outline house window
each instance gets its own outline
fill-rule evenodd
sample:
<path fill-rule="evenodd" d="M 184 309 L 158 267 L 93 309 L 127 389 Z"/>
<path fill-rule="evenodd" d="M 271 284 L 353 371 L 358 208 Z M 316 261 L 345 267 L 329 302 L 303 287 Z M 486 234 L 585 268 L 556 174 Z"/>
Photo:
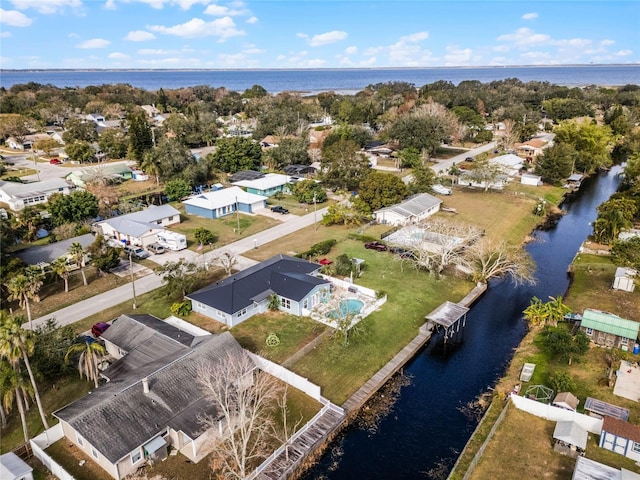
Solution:
<path fill-rule="evenodd" d="M 621 337 L 621 345 L 625 346 L 628 345 L 628 338 L 624 337 Z"/>
<path fill-rule="evenodd" d="M 173 221 L 174 220 L 174 216 L 170 216 L 169 218 L 168 216 L 168 221 Z"/>
<path fill-rule="evenodd" d="M 138 449 L 138 451 L 132 454 L 131 455 L 131 463 L 134 464 L 140 461 L 141 457 L 141 453 Z"/>
<path fill-rule="evenodd" d="M 309 308 L 308 305 L 309 301 L 306 297 L 303 302 L 303 307 L 304 309 L 308 309 Z"/>
<path fill-rule="evenodd" d="M 632 451 L 636 453 L 640 453 L 640 443 L 634 442 L 633 441 L 632 450 Z"/>
<path fill-rule="evenodd" d="M 77 439 L 77 443 L 81 446 L 84 446 L 84 441 L 81 435 L 76 432 Z"/>
<path fill-rule="evenodd" d="M 94 458 L 97 459 L 99 458 L 99 455 L 97 451 L 92 447 L 91 449 L 91 453 Z"/>
<path fill-rule="evenodd" d="M 586 335 L 591 336 L 593 333 L 593 329 L 591 328 L 586 328 Z"/>
<path fill-rule="evenodd" d="M 286 309 L 290 309 L 291 307 L 291 303 L 290 299 L 284 298 L 285 297 L 280 297 L 281 306 Z"/>

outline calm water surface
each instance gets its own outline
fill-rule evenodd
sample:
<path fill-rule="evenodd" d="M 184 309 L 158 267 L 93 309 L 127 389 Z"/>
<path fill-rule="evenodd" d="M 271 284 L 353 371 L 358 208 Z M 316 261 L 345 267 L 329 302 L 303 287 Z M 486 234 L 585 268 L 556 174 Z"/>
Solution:
<path fill-rule="evenodd" d="M 427 473 L 441 464 L 450 469 L 476 426 L 476 422 L 463 415 L 459 409 L 488 389 L 504 372 L 514 349 L 524 336 L 526 326 L 521 313 L 534 295 L 545 300 L 550 295 L 564 294 L 568 286 L 567 268 L 582 242 L 591 232 L 590 222 L 596 219 L 596 207 L 615 191 L 619 183 L 618 167 L 611 171 L 586 181 L 580 193 L 573 202 L 563 205 L 567 212 L 555 229 L 545 232 L 535 231 L 536 241 L 528 245 L 528 251 L 537 263 L 537 285 L 516 288 L 508 281 L 492 282 L 488 291 L 472 308 L 468 315 L 462 344 L 445 356 L 433 344 L 426 347 L 406 368 L 413 377 L 412 385 L 404 388 L 393 410 L 381 423 L 375 434 L 351 426 L 327 451 L 316 468 L 306 474 L 305 478 L 348 479 L 429 479 Z"/>
<path fill-rule="evenodd" d="M 456 85 L 465 80 L 477 80 L 483 83 L 510 78 L 517 78 L 523 81 L 544 81 L 554 84 L 571 86 L 592 85 L 605 85 L 614 86 L 640 83 L 640 65 L 588 65 L 584 66 L 542 66 L 520 67 L 379 69 L 325 69 L 303 70 L 217 70 L 195 71 L 167 70 L 134 71 L 118 70 L 92 71 L 0 71 L 0 87 L 9 88 L 13 85 L 33 82 L 52 85 L 62 88 L 109 84 L 127 84 L 148 90 L 171 89 L 200 85 L 223 87 L 236 91 L 243 91 L 255 85 L 261 85 L 271 93 L 286 91 L 317 92 L 334 90 L 346 93 L 355 93 L 372 84 L 394 81 L 403 81 L 411 83 L 418 87 L 440 80 L 450 81 Z"/>

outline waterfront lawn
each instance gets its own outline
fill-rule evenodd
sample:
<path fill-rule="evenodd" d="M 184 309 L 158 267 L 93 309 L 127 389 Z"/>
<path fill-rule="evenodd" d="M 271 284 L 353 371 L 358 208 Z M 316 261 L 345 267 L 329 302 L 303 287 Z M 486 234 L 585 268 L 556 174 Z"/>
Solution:
<path fill-rule="evenodd" d="M 519 480 L 524 478 L 539 479 L 570 480 L 572 476 L 575 460 L 553 451 L 553 433 L 555 426 L 555 422 L 545 420 L 516 409 L 512 404 L 507 412 L 504 420 L 497 429 L 493 437 L 476 468 L 470 477 L 471 480 L 479 480 L 497 478 L 504 480 Z M 454 478 L 462 478 L 461 475 Z"/>
<path fill-rule="evenodd" d="M 83 396 L 93 388 L 94 384 L 84 379 L 80 379 L 77 371 L 72 371 L 70 374 L 56 381 L 54 386 L 39 384 L 39 388 L 44 410 L 47 414 L 47 420 L 50 426 L 58 422 L 50 413 L 60 408 Z M 5 453 L 24 443 L 24 436 L 18 411 L 14 408 L 8 416 L 8 425 L 0 431 L 0 453 Z M 37 407 L 33 404 L 26 413 L 28 433 L 32 439 L 44 430 Z"/>
<path fill-rule="evenodd" d="M 362 243 L 354 240 L 344 240 L 335 247 L 332 256 L 346 253 L 350 256 L 364 259 L 366 268 L 362 277 L 355 282 L 378 291 L 385 291 L 389 297 L 387 303 L 358 324 L 357 332 L 352 335 L 349 346 L 343 347 L 340 339 L 334 338 L 321 344 L 291 367 L 297 373 L 322 387 L 323 395 L 340 405 L 418 334 L 418 328 L 425 322 L 424 317 L 445 300 L 458 301 L 464 297 L 472 287 L 470 283 L 454 276 L 447 276 L 438 280 L 424 272 L 402 266 L 395 256 L 387 252 L 379 252 L 365 249 Z"/>
<path fill-rule="evenodd" d="M 455 208 L 458 213 L 454 215 L 444 212 L 438 214 L 459 222 L 473 224 L 484 230 L 487 236 L 493 240 L 500 241 L 504 240 L 515 245 L 520 245 L 542 219 L 532 213 L 536 204 L 537 200 L 526 195 L 521 195 L 516 192 L 497 192 L 491 191 L 485 192 L 480 189 L 473 189 L 465 187 L 459 187 L 454 190 L 453 195 L 444 198 L 443 206 Z"/>
<path fill-rule="evenodd" d="M 586 308 L 591 308 L 613 313 L 625 318 L 640 322 L 640 289 L 637 288 L 634 292 L 626 292 L 612 289 L 611 285 L 614 278 L 616 267 L 609 256 L 604 256 L 584 254 L 579 254 L 575 258 L 571 268 L 573 273 L 572 283 L 565 301 L 575 312 L 582 312 Z"/>
<path fill-rule="evenodd" d="M 230 330 L 236 339 L 243 347 L 277 363 L 281 363 L 329 328 L 325 325 L 315 321 L 308 317 L 299 317 L 281 312 L 267 312 L 255 316 L 243 322 Z M 274 346 L 268 346 L 265 341 L 270 333 L 275 333 L 279 340 L 279 344 Z"/>

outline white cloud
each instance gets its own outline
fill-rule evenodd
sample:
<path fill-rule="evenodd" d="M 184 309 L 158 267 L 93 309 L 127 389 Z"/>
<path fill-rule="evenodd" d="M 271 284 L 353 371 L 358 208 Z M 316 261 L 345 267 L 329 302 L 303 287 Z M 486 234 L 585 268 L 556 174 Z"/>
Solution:
<path fill-rule="evenodd" d="M 376 57 L 372 57 L 368 59 L 360 62 L 359 61 L 359 66 L 364 67 L 369 67 L 375 65 L 377 61 L 377 59 Z"/>
<path fill-rule="evenodd" d="M 428 39 L 429 35 L 428 32 L 417 32 L 406 36 L 400 37 L 399 42 L 402 42 L 413 43 Z"/>
<path fill-rule="evenodd" d="M 130 59 L 130 56 L 126 54 L 119 52 L 113 52 L 108 55 L 108 58 L 116 60 L 126 60 Z"/>
<path fill-rule="evenodd" d="M 348 34 L 343 31 L 331 31 L 316 35 L 315 35 L 308 40 L 309 45 L 313 47 L 321 46 L 341 41 L 347 38 Z"/>
<path fill-rule="evenodd" d="M 142 55 L 155 55 L 159 56 L 164 55 L 178 55 L 181 51 L 177 49 L 138 49 L 136 53 Z"/>
<path fill-rule="evenodd" d="M 80 38 L 80 35 L 76 33 L 72 33 L 74 32 L 67 34 L 67 37 L 70 38 Z"/>
<path fill-rule="evenodd" d="M 249 14 L 247 10 L 241 8 L 237 9 L 229 8 L 229 7 L 216 4 L 212 4 L 207 6 L 203 13 L 207 15 L 218 16 L 220 17 L 225 16 L 236 16 Z"/>
<path fill-rule="evenodd" d="M 619 50 L 619 51 L 614 53 L 613 56 L 618 57 L 622 57 L 631 55 L 633 53 L 632 50 L 626 49 L 624 50 Z"/>
<path fill-rule="evenodd" d="M 507 45 L 500 45 L 493 47 L 493 51 L 500 52 L 506 52 L 510 50 L 510 47 Z"/>
<path fill-rule="evenodd" d="M 513 43 L 521 47 L 543 44 L 548 44 L 552 38 L 548 35 L 544 34 L 537 34 L 529 28 L 523 27 L 512 33 L 501 35 L 497 37 L 497 41 Z"/>
<path fill-rule="evenodd" d="M 357 53 L 358 51 L 358 47 L 356 46 L 350 46 L 345 49 L 345 53 L 349 55 L 352 55 Z"/>
<path fill-rule="evenodd" d="M 222 41 L 232 37 L 244 35 L 247 34 L 244 31 L 236 29 L 235 23 L 231 17 L 222 17 L 209 22 L 203 20 L 198 18 L 194 18 L 185 23 L 169 27 L 158 25 L 154 25 L 146 27 L 150 30 L 161 33 L 186 38 L 199 38 L 211 36 L 217 37 Z"/>
<path fill-rule="evenodd" d="M 86 49 L 91 49 L 104 48 L 108 46 L 111 42 L 107 40 L 99 38 L 94 38 L 81 43 L 77 45 L 77 48 Z"/>
<path fill-rule="evenodd" d="M 0 8 L 0 24 L 4 24 L 15 27 L 29 27 L 32 23 L 32 19 L 31 19 L 22 13 L 16 10 L 5 10 Z"/>
<path fill-rule="evenodd" d="M 534 12 L 529 12 L 531 13 L 525 13 L 521 18 L 525 20 L 533 20 L 537 18 L 538 18 L 538 13 Z"/>
<path fill-rule="evenodd" d="M 11 33 L 6 31 L 2 31 L 4 32 L 0 32 L 0 38 L 7 38 L 11 37 Z"/>
<path fill-rule="evenodd" d="M 114 10 L 117 8 L 115 0 L 107 0 L 104 6 L 105 9 L 110 10 Z"/>
<path fill-rule="evenodd" d="M 80 10 L 82 7 L 82 0 L 10 0 L 14 7 L 20 10 L 24 10 L 32 8 L 43 14 L 52 14 L 61 12 L 66 8 L 71 8 L 75 10 Z"/>
<path fill-rule="evenodd" d="M 400 37 L 398 41 L 384 49 L 388 52 L 389 64 L 391 66 L 415 67 L 425 65 L 431 61 L 432 53 L 428 50 L 423 50 L 420 42 L 427 39 L 429 35 L 428 32 L 417 32 L 412 34 Z M 370 51 L 367 53 L 370 55 L 378 52 Z"/>
<path fill-rule="evenodd" d="M 603 46 L 608 46 L 612 45 L 616 43 L 614 40 L 609 39 L 605 39 L 601 41 L 600 40 L 600 45 Z"/>
<path fill-rule="evenodd" d="M 136 42 L 148 41 L 156 38 L 156 36 L 149 32 L 142 30 L 135 30 L 137 31 L 132 31 L 128 33 L 124 39 L 125 40 Z"/>
<path fill-rule="evenodd" d="M 246 21 L 246 23 L 251 24 L 259 23 L 257 22 L 259 21 L 258 18 L 256 16 L 250 16 Z"/>

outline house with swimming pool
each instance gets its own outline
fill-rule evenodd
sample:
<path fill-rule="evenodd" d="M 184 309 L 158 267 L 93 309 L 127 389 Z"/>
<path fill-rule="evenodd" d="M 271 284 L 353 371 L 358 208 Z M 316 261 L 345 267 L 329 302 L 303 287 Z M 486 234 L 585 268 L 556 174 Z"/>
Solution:
<path fill-rule="evenodd" d="M 267 311 L 272 300 L 277 297 L 279 304 L 279 310 L 298 316 L 309 316 L 314 308 L 327 303 L 331 296 L 331 281 L 318 276 L 321 265 L 298 258 L 280 254 L 267 260 L 210 285 L 190 294 L 186 298 L 191 300 L 193 311 L 225 324 L 230 328 L 235 326 L 257 314 Z"/>

